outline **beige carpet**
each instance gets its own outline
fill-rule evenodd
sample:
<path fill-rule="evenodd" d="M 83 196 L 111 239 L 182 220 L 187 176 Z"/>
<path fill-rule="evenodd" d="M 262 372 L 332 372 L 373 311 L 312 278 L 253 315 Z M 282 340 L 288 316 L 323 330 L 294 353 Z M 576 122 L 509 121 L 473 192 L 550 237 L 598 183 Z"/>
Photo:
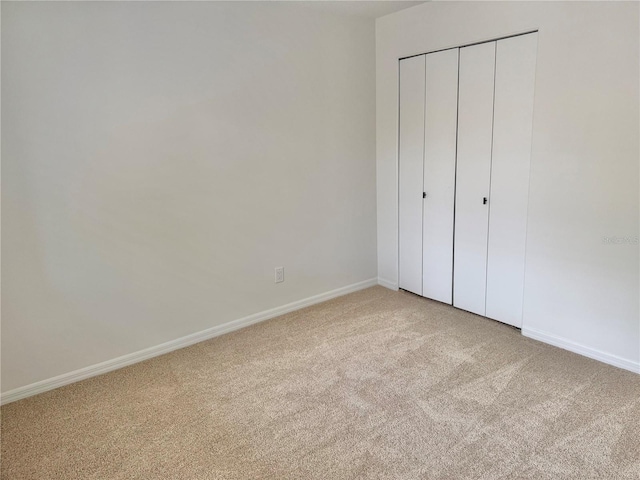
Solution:
<path fill-rule="evenodd" d="M 522 337 L 516 329 L 409 294 L 374 287 L 229 334 L 149 361 L 2 407 L 2 479 L 12 479 L 465 479 L 640 479 L 640 376 Z"/>

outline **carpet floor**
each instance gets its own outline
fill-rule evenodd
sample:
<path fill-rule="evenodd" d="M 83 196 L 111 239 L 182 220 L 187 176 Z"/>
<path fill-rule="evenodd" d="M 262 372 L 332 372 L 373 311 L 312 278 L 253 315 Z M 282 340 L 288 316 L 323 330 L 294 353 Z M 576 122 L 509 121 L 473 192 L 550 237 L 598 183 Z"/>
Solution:
<path fill-rule="evenodd" d="M 37 479 L 476 479 L 640 479 L 640 376 L 525 338 L 516 329 L 403 292 L 373 287 L 240 330 L 175 352 L 1 407 L 1 477 L 8 480 Z"/>

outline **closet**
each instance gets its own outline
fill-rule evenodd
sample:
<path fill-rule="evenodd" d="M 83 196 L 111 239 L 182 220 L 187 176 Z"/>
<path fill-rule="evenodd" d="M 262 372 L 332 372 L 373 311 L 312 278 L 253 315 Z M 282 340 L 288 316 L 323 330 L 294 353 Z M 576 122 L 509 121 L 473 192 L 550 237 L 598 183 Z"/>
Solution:
<path fill-rule="evenodd" d="M 522 324 L 527 209 L 537 32 L 400 59 L 399 132 L 399 288 L 518 327 Z"/>

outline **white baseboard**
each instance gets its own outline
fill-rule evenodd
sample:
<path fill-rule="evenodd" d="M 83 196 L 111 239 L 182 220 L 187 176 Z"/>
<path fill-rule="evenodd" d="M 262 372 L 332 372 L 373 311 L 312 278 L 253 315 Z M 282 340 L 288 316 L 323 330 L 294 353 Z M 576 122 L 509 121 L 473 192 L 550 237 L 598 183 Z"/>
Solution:
<path fill-rule="evenodd" d="M 521 331 L 522 335 L 578 354 L 636 373 L 640 373 L 640 363 L 636 362 L 611 354 L 579 344 L 568 339 L 534 329 L 523 327 Z"/>
<path fill-rule="evenodd" d="M 35 395 L 66 385 L 102 374 L 158 356 L 199 342 L 231 332 L 253 324 L 360 290 L 377 285 L 379 279 L 374 278 L 353 284 L 258 313 L 239 319 L 142 350 L 38 382 L 11 390 L 0 395 L 0 404 L 5 404 Z"/>
<path fill-rule="evenodd" d="M 378 277 L 377 282 L 377 284 L 386 288 L 396 291 L 398 291 L 399 287 L 398 287 L 397 283 L 393 282 L 390 281 L 380 277 Z"/>

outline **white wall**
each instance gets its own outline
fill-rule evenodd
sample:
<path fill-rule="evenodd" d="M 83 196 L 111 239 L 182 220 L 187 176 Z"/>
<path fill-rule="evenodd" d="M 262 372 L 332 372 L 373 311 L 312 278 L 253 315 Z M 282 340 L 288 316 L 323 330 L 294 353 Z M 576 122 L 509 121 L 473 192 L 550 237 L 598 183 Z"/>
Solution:
<path fill-rule="evenodd" d="M 627 368 L 637 369 L 640 358 L 639 282 L 639 229 L 639 5 L 635 2 L 432 2 L 377 19 L 376 28 L 377 132 L 378 275 L 390 284 L 397 284 L 397 138 L 398 58 L 539 28 L 539 36 L 531 166 L 523 325 L 523 332 Z M 629 237 L 632 243 L 604 244 L 602 238 Z"/>
<path fill-rule="evenodd" d="M 261 311 L 375 277 L 376 273 L 375 161 L 375 47 L 373 19 L 313 10 L 301 4 L 172 2 L 2 2 L 2 392 L 117 357 Z M 274 266 L 285 266 L 285 283 L 274 285 Z"/>

